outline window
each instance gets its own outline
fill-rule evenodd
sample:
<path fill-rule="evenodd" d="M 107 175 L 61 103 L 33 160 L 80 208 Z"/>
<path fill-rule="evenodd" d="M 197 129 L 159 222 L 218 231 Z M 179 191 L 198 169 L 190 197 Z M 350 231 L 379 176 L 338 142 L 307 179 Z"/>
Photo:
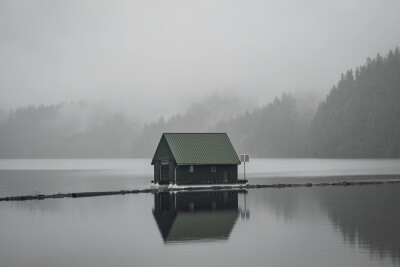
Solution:
<path fill-rule="evenodd" d="M 193 172 L 194 170 L 194 169 L 193 165 L 190 165 L 189 168 L 189 172 Z"/>
<path fill-rule="evenodd" d="M 215 166 L 211 166 L 211 172 L 216 172 L 216 166 L 214 165 Z"/>

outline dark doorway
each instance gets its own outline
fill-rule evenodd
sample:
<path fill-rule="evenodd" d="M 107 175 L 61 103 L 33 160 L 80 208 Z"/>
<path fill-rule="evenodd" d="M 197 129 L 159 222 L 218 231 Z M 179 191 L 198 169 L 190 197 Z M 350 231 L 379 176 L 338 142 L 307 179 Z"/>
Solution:
<path fill-rule="evenodd" d="M 161 182 L 165 183 L 169 182 L 169 163 L 167 162 L 162 162 L 161 167 Z"/>

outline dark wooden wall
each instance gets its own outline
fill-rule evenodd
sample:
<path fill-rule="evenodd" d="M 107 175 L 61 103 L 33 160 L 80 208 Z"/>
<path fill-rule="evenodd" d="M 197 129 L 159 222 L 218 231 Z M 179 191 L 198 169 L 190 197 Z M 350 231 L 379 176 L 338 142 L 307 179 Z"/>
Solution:
<path fill-rule="evenodd" d="M 211 172 L 211 165 L 194 165 L 194 172 L 190 173 L 189 170 L 189 166 L 182 165 L 177 168 L 177 184 L 200 184 L 218 182 L 223 183 L 224 181 L 223 173 L 225 168 L 228 172 L 228 182 L 235 182 L 238 180 L 238 176 L 237 165 L 216 165 L 216 172 Z"/>

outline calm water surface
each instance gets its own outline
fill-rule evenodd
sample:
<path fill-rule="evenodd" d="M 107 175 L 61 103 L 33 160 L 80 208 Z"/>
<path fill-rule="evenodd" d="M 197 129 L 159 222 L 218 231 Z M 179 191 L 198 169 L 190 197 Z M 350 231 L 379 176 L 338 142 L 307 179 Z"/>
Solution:
<path fill-rule="evenodd" d="M 0 266 L 188 266 L 400 266 L 400 185 L 371 186 L 267 189 L 251 190 L 247 193 L 231 191 L 213 192 L 190 192 L 129 195 L 76 199 L 66 199 L 19 202 L 0 202 Z M 150 160 L 88 160 L 52 161 L 0 161 L 0 196 L 39 192 L 45 193 L 135 188 L 148 186 L 148 182 L 152 175 L 147 165 Z M 399 178 L 399 160 L 332 160 L 266 160 L 258 159 L 246 166 L 251 182 L 292 181 L 346 179 L 388 179 Z"/>

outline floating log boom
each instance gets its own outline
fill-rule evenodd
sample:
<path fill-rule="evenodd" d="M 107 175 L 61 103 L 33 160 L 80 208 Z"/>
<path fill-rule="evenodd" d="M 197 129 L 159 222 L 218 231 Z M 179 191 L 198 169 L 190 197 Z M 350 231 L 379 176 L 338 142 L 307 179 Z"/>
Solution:
<path fill-rule="evenodd" d="M 185 191 L 208 190 L 240 190 L 264 188 L 281 188 L 304 187 L 339 186 L 354 186 L 371 185 L 394 184 L 400 184 L 400 180 L 370 180 L 368 181 L 350 181 L 334 182 L 330 183 L 326 182 L 322 183 L 312 183 L 276 184 L 254 184 L 256 185 L 249 184 L 233 188 L 229 186 L 210 186 L 187 188 L 173 188 L 151 189 L 124 190 L 116 191 L 85 192 L 67 193 L 47 194 L 49 195 L 42 194 L 19 196 L 1 197 L 0 201 L 16 201 L 39 200 L 47 199 L 68 198 L 74 198 L 91 197 L 113 195 L 140 194 L 138 193 L 153 193 L 161 191 L 166 192 Z"/>

